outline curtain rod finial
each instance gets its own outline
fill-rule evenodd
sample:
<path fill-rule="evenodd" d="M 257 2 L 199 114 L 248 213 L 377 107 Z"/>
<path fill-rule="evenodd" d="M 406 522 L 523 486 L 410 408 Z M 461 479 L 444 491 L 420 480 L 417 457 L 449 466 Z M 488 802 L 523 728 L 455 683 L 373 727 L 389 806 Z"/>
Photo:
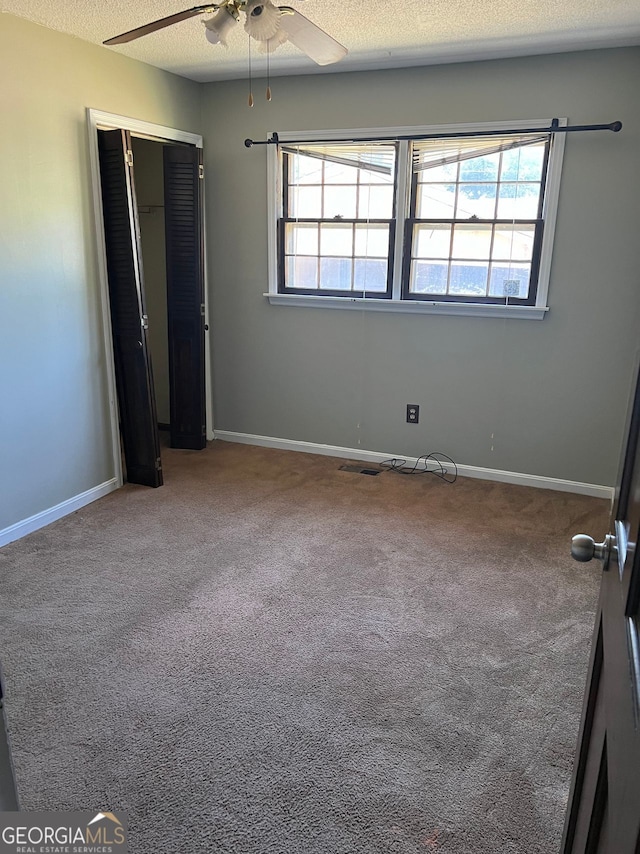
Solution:
<path fill-rule="evenodd" d="M 253 146 L 253 140 L 249 138 L 244 139 L 244 143 L 245 147 L 249 148 Z"/>

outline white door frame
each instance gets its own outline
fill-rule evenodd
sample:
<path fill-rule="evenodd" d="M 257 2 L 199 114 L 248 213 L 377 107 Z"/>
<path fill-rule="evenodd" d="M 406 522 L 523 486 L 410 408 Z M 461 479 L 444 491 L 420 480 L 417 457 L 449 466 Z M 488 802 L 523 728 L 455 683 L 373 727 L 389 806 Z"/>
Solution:
<path fill-rule="evenodd" d="M 114 472 L 118 487 L 123 485 L 118 409 L 109 296 L 98 148 L 98 130 L 126 129 L 136 136 L 161 142 L 167 141 L 191 144 L 198 148 L 203 148 L 203 137 L 199 135 L 119 115 L 88 108 L 87 113 L 92 189 L 96 233 L 97 263 L 101 302 L 106 370 L 111 428 L 111 441 Z M 210 337 L 208 333 L 205 337 L 205 400 L 206 440 L 214 439 L 212 402 Z M 204 251 L 204 284 L 205 324 L 210 330 L 207 276 L 206 241 Z M 203 204 L 203 241 L 205 229 Z"/>

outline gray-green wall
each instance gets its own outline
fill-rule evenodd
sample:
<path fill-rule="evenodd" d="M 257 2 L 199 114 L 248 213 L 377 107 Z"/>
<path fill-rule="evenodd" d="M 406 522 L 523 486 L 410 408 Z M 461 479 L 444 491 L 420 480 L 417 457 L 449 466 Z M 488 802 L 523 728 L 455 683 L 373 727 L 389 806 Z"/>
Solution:
<path fill-rule="evenodd" d="M 198 133 L 200 129 L 199 85 L 122 57 L 109 50 L 31 24 L 4 13 L 0 17 L 0 114 L 3 120 L 0 135 L 0 485 L 0 531 L 113 479 L 113 470 L 88 147 L 86 108 L 90 107 Z"/>
<path fill-rule="evenodd" d="M 207 172 L 207 212 L 214 347 L 214 404 L 218 429 L 414 456 L 438 449 L 464 464 L 598 484 L 613 485 L 639 328 L 638 224 L 640 220 L 640 102 L 637 96 L 640 50 L 622 49 L 400 70 L 273 79 L 271 104 L 260 99 L 261 84 L 255 83 L 256 107 L 246 107 L 246 81 L 203 86 L 203 124 Z M 268 131 L 498 121 L 566 116 L 573 125 L 623 120 L 624 131 L 575 135 L 567 137 L 549 300 L 551 311 L 543 321 L 392 314 L 274 306 L 267 303 L 266 147 L 243 148 L 245 137 L 264 139 Z M 405 424 L 406 403 L 421 404 L 420 425 Z"/>

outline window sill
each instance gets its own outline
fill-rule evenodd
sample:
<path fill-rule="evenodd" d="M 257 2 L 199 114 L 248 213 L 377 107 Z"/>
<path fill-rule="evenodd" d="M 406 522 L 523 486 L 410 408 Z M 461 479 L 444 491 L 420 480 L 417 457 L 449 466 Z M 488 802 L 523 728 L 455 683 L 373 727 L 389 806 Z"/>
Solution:
<path fill-rule="evenodd" d="M 361 310 L 414 314 L 426 314 L 493 317 L 508 317 L 514 319 L 543 320 L 549 308 L 541 306 L 515 306 L 419 301 L 379 299 L 355 297 L 336 297 L 305 295 L 264 293 L 271 305 L 283 305 L 303 307 Z"/>

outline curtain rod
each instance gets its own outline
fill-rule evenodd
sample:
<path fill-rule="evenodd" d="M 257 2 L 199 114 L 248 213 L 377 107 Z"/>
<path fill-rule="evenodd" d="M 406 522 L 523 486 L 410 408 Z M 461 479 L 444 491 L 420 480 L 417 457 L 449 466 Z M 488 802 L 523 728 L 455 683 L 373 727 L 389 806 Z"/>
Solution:
<path fill-rule="evenodd" d="M 572 126 L 559 126 L 554 118 L 552 125 L 546 128 L 533 128 L 456 132 L 403 136 L 405 135 L 367 137 L 319 140 L 334 143 L 350 143 L 413 140 L 456 138 L 536 133 L 561 133 L 606 130 L 618 133 L 622 128 L 622 121 L 615 121 L 609 124 L 576 125 Z M 257 145 L 279 144 L 279 135 L 275 132 L 266 140 L 253 140 L 249 138 L 245 139 L 244 144 L 247 148 Z M 313 140 L 286 140 L 286 145 L 313 143 Z"/>

